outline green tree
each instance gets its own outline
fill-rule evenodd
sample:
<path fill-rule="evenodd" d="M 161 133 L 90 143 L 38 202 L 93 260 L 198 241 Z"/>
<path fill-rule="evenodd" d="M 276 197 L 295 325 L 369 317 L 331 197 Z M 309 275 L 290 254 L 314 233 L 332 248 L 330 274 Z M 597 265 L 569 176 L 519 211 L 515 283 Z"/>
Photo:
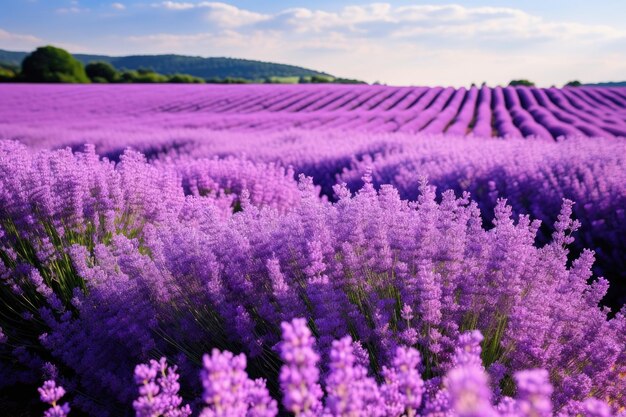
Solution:
<path fill-rule="evenodd" d="M 313 75 L 311 78 L 311 83 L 331 83 L 333 80 L 333 78 L 331 77 L 320 75 Z"/>
<path fill-rule="evenodd" d="M 70 83 L 89 83 L 90 81 L 86 74 L 82 64 L 69 53 L 62 49 L 51 46 L 47 46 L 38 48 L 24 59 L 22 63 L 22 76 L 24 80 L 29 82 Z"/>
<path fill-rule="evenodd" d="M 137 70 L 133 70 L 125 71 L 121 74 L 121 78 L 122 82 L 131 83 L 164 83 L 168 82 L 168 77 L 166 76 L 147 69 L 141 69 Z"/>
<path fill-rule="evenodd" d="M 251 81 L 247 79 L 234 77 L 227 77 L 223 78 L 213 78 L 206 80 L 207 83 L 216 84 L 246 84 L 251 83 Z"/>
<path fill-rule="evenodd" d="M 205 83 L 204 79 L 186 74 L 175 74 L 170 76 L 169 77 L 168 82 L 171 83 Z"/>
<path fill-rule="evenodd" d="M 110 63 L 104 62 L 90 62 L 85 68 L 85 72 L 92 82 L 107 82 L 111 83 L 119 81 L 120 77 L 119 73 Z"/>
<path fill-rule="evenodd" d="M 572 81 L 571 81 L 565 84 L 565 87 L 578 87 L 582 86 L 582 83 L 580 81 L 576 80 Z"/>
<path fill-rule="evenodd" d="M 509 84 L 509 86 L 527 86 L 531 87 L 535 86 L 535 83 L 531 81 L 524 79 L 520 79 L 516 80 L 512 80 Z"/>
<path fill-rule="evenodd" d="M 336 78 L 331 82 L 338 84 L 368 84 L 364 81 L 355 79 L 341 78 Z"/>
<path fill-rule="evenodd" d="M 17 76 L 16 72 L 12 69 L 0 65 L 0 82 L 13 82 L 17 81 Z"/>

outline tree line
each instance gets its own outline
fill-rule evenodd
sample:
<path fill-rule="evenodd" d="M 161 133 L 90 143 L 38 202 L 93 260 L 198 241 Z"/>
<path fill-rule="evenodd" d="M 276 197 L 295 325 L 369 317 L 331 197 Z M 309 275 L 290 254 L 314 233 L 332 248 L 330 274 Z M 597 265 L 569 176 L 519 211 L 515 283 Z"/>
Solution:
<path fill-rule="evenodd" d="M 110 63 L 106 62 L 91 62 L 85 65 L 75 58 L 66 50 L 52 46 L 40 47 L 23 59 L 21 67 L 7 64 L 0 63 L 0 82 L 62 83 L 214 83 L 227 84 L 264 83 L 280 84 L 315 83 L 365 84 L 362 81 L 321 75 L 286 77 L 267 77 L 261 80 L 254 80 L 238 77 L 211 78 L 207 79 L 187 74 L 162 74 L 150 69 L 143 69 L 131 70 L 125 69 L 119 70 Z"/>
<path fill-rule="evenodd" d="M 0 63 L 0 82 L 64 83 L 209 83 L 232 84 L 258 83 L 285 84 L 326 83 L 353 84 L 367 84 L 363 81 L 352 79 L 340 78 L 324 75 L 319 75 L 284 77 L 279 76 L 267 77 L 260 80 L 254 80 L 238 77 L 211 78 L 207 79 L 187 74 L 162 74 L 150 69 L 143 69 L 131 70 L 125 69 L 119 70 L 110 63 L 106 62 L 91 62 L 84 66 L 80 61 L 75 58 L 66 50 L 52 46 L 40 47 L 23 59 L 21 67 L 13 65 Z M 524 79 L 517 79 L 510 82 L 509 86 L 535 86 L 534 82 Z M 582 85 L 579 81 L 569 81 L 564 87 L 578 87 Z"/>

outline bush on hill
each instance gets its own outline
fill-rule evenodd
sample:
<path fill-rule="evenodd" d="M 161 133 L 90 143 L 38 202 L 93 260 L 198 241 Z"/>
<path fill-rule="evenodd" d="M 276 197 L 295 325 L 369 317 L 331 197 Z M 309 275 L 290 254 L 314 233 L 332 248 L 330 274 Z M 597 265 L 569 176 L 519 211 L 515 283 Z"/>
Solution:
<path fill-rule="evenodd" d="M 521 79 L 517 80 L 512 80 L 509 84 L 509 86 L 527 86 L 531 87 L 535 86 L 535 83 L 531 81 L 524 79 Z"/>
<path fill-rule="evenodd" d="M 10 82 L 15 81 L 17 75 L 15 71 L 6 67 L 0 65 L 0 82 Z"/>
<path fill-rule="evenodd" d="M 39 47 L 32 53 L 23 60 L 22 65 L 22 72 L 21 77 L 28 82 L 70 83 L 89 83 L 90 81 L 81 63 L 65 50 L 51 46 Z"/>
<path fill-rule="evenodd" d="M 582 86 L 582 83 L 580 81 L 576 80 L 572 81 L 571 81 L 565 84 L 565 87 L 578 87 Z"/>
<path fill-rule="evenodd" d="M 195 77 L 187 74 L 175 74 L 171 76 L 170 76 L 168 80 L 169 83 L 195 83 L 193 84 L 205 83 L 205 80 L 199 77 Z"/>
<path fill-rule="evenodd" d="M 90 78 L 92 82 L 116 82 L 120 80 L 120 76 L 119 72 L 109 63 L 103 62 L 93 62 L 88 64 L 85 68 L 86 74 Z"/>

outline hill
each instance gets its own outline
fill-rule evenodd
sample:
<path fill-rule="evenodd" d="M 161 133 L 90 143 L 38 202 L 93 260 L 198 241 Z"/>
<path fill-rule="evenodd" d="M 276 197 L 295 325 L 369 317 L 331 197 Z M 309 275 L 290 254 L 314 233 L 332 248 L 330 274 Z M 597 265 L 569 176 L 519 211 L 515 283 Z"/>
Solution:
<path fill-rule="evenodd" d="M 621 81 L 623 82 L 605 82 L 590 84 L 584 84 L 585 86 L 600 87 L 626 87 L 626 81 Z"/>
<path fill-rule="evenodd" d="M 118 69 L 123 70 L 149 69 L 162 74 L 170 74 L 183 73 L 207 79 L 232 77 L 253 80 L 276 77 L 331 76 L 328 74 L 297 66 L 252 60 L 221 57 L 215 57 L 207 58 L 196 56 L 172 55 L 136 55 L 117 57 L 102 55 L 74 54 L 72 55 L 84 64 L 96 61 L 109 62 Z M 28 53 L 0 50 L 0 63 L 19 65 Z"/>
<path fill-rule="evenodd" d="M 20 66 L 23 59 L 29 53 L 23 52 L 17 52 L 2 50 L 0 48 L 0 64 L 3 64 L 11 66 Z"/>

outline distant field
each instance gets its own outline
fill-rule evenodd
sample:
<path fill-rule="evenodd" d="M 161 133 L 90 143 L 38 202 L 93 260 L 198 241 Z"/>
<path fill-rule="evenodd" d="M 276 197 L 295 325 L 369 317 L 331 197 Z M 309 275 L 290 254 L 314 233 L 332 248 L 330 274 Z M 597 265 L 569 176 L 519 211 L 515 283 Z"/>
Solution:
<path fill-rule="evenodd" d="M 481 137 L 525 137 L 556 138 L 562 136 L 579 136 L 602 137 L 626 136 L 626 88 L 552 88 L 546 89 L 522 87 L 490 88 L 443 88 L 370 86 L 302 85 L 183 86 L 173 85 L 148 86 L 1 85 L 0 90 L 0 137 L 17 137 L 27 141 L 42 136 L 63 135 L 68 144 L 75 138 L 80 140 L 106 132 L 121 131 L 148 139 L 152 131 L 162 135 L 163 129 L 250 131 L 278 131 L 291 129 L 338 130 L 466 135 Z"/>

